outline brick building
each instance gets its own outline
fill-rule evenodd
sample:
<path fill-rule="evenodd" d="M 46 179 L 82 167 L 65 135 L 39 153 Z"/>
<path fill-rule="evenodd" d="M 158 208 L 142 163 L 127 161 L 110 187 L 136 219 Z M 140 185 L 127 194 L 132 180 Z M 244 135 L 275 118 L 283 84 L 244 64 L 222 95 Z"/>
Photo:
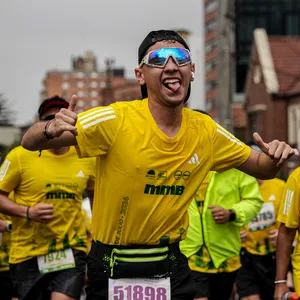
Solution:
<path fill-rule="evenodd" d="M 78 112 L 100 105 L 107 105 L 113 102 L 120 101 L 127 101 L 141 98 L 140 85 L 135 81 L 126 79 L 124 69 L 113 68 L 112 62 L 107 61 L 107 65 L 106 70 L 99 70 L 97 67 L 97 62 L 95 56 L 90 52 L 86 52 L 84 56 L 76 57 L 72 59 L 72 70 L 68 71 L 48 71 L 43 81 L 44 88 L 41 93 L 41 100 L 54 95 L 59 95 L 69 100 L 74 93 L 80 98 L 77 104 Z"/>
<path fill-rule="evenodd" d="M 253 132 L 258 131 L 266 141 L 270 141 L 274 139 L 283 140 L 299 148 L 300 146 L 300 70 L 299 66 L 300 62 L 300 37 L 292 36 L 268 36 L 264 29 L 255 29 L 251 58 L 251 62 L 247 78 L 245 91 L 246 99 L 246 110 L 248 117 L 247 136 L 249 140 Z"/>
<path fill-rule="evenodd" d="M 300 34 L 300 23 L 299 19 L 300 7 L 300 0 L 294 0 L 205 0 L 204 10 L 205 14 L 205 60 L 206 66 L 205 70 L 206 76 L 206 109 L 221 125 L 225 126 L 231 122 L 231 126 L 229 126 L 239 138 L 245 140 L 245 130 L 247 121 L 245 112 L 243 108 L 245 103 L 245 84 L 250 58 L 253 35 L 253 31 L 257 28 L 265 28 L 269 35 L 292 35 L 296 36 Z"/>

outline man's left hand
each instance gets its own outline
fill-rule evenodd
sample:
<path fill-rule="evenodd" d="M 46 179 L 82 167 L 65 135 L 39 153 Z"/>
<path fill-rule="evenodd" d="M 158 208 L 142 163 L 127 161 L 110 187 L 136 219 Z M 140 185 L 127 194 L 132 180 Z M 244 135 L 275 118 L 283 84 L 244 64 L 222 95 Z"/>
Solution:
<path fill-rule="evenodd" d="M 229 221 L 230 214 L 229 210 L 227 210 L 221 207 L 217 206 L 214 206 L 212 205 L 207 207 L 210 209 L 211 209 L 212 215 L 212 216 L 217 224 L 223 224 Z"/>
<path fill-rule="evenodd" d="M 299 156 L 299 151 L 286 143 L 282 141 L 274 140 L 272 142 L 268 143 L 264 142 L 260 135 L 256 132 L 253 135 L 254 140 L 258 146 L 262 149 L 263 152 L 276 162 L 276 167 L 281 167 L 284 163 L 284 162 L 290 158 L 295 155 Z"/>

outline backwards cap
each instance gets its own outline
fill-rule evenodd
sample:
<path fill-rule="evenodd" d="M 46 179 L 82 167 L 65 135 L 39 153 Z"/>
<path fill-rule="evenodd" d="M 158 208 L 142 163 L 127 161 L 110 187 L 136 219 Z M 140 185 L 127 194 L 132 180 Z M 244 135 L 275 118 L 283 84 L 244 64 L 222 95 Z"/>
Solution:
<path fill-rule="evenodd" d="M 60 108 L 68 108 L 69 104 L 65 99 L 58 96 L 53 96 L 53 97 L 45 99 L 41 104 L 38 110 L 38 114 L 41 119 L 41 116 L 48 110 L 55 107 Z"/>
<path fill-rule="evenodd" d="M 156 31 L 151 31 L 144 39 L 139 47 L 138 52 L 138 63 L 140 64 L 146 53 L 149 48 L 157 42 L 162 41 L 176 41 L 182 44 L 186 49 L 190 50 L 186 42 L 176 31 L 170 30 L 160 30 Z M 148 97 L 147 89 L 146 85 L 142 85 L 141 88 L 142 97 L 143 99 Z M 191 87 L 190 83 L 188 90 L 186 98 L 184 102 L 185 102 L 189 99 Z"/>

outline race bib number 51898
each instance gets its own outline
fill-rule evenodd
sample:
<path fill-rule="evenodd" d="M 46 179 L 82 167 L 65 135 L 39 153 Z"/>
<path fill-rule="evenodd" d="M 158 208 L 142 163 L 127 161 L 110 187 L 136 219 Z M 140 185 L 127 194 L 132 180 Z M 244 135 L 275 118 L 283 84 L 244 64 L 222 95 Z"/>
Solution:
<path fill-rule="evenodd" d="M 109 300 L 170 300 L 170 278 L 154 279 L 147 279 L 127 278 L 125 279 L 109 279 Z"/>

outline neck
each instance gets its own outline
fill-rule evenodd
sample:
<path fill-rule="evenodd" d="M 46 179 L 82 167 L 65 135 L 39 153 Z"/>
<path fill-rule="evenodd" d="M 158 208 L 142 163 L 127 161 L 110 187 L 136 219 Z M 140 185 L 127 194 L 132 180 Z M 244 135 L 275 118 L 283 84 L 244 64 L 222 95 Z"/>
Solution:
<path fill-rule="evenodd" d="M 68 152 L 68 151 L 70 147 L 66 146 L 68 147 L 64 147 L 49 149 L 49 151 L 56 155 L 62 155 Z"/>
<path fill-rule="evenodd" d="M 178 132 L 179 131 L 182 119 L 182 112 L 183 104 L 179 105 L 180 106 L 171 107 L 164 105 L 161 103 L 157 101 L 149 101 L 149 109 L 154 119 L 158 126 L 161 130 L 163 132 L 167 135 L 172 138 L 175 137 Z"/>

